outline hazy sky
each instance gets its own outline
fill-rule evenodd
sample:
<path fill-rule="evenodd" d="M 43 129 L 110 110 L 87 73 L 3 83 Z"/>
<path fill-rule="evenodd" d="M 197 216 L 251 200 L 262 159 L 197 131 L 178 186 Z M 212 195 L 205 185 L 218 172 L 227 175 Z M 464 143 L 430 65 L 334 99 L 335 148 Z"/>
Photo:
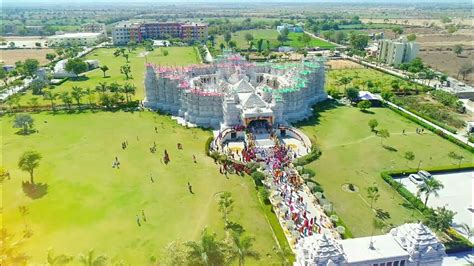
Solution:
<path fill-rule="evenodd" d="M 429 2 L 442 2 L 446 3 L 459 2 L 470 2 L 470 0 L 415 0 L 417 1 L 409 0 L 0 0 L 4 4 L 70 4 L 75 4 L 106 3 L 116 2 L 117 3 L 144 3 L 148 2 L 161 3 L 192 2 L 259 2 L 337 2 L 341 3 L 342 2 L 353 3 L 355 2 L 378 3 L 382 2 L 387 3 L 397 3 L 406 2 L 410 3 Z"/>

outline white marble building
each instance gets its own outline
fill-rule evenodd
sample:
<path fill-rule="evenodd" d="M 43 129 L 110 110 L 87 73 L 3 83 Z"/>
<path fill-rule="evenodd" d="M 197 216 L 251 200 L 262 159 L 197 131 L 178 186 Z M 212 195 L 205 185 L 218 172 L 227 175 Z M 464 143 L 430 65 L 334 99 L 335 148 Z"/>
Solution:
<path fill-rule="evenodd" d="M 335 240 L 328 236 L 319 234 L 302 239 L 296 246 L 296 259 L 295 266 L 319 266 L 340 265 L 371 266 L 441 266 L 444 258 L 446 255 L 444 246 L 430 229 L 421 223 L 408 223 L 392 229 L 388 234 L 369 237 L 341 240 Z"/>
<path fill-rule="evenodd" d="M 149 108 L 156 109 L 182 117 L 186 122 L 204 127 L 223 128 L 241 125 L 246 126 L 253 120 L 266 120 L 271 125 L 299 121 L 312 115 L 311 105 L 328 98 L 324 88 L 325 75 L 324 66 L 324 59 L 318 58 L 296 63 L 252 63 L 244 60 L 239 56 L 231 55 L 210 65 L 199 65 L 187 67 L 161 67 L 150 64 L 146 66 L 145 83 L 146 96 L 144 100 L 144 105 Z"/>

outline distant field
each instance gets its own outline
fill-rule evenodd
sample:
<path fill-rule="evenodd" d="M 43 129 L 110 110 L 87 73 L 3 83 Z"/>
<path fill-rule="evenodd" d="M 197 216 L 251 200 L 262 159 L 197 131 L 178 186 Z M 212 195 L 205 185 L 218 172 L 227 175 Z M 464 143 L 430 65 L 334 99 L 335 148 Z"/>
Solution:
<path fill-rule="evenodd" d="M 265 50 L 267 46 L 266 40 L 268 40 L 272 49 L 280 45 L 277 39 L 279 34 L 277 30 L 271 29 L 259 29 L 257 30 L 248 30 L 238 31 L 232 34 L 232 40 L 236 42 L 237 46 L 241 49 L 248 49 L 248 43 L 245 39 L 245 35 L 248 33 L 252 34 L 254 38 L 254 44 L 253 49 L 256 49 L 256 43 L 259 38 L 264 40 L 263 46 Z M 283 44 L 286 46 L 290 46 L 296 48 L 300 48 L 304 47 L 304 44 L 298 40 L 298 37 L 303 35 L 303 33 L 298 33 L 290 32 L 288 41 Z M 310 47 L 331 48 L 336 46 L 325 41 L 318 39 L 313 39 L 308 46 Z M 217 47 L 219 47 L 220 43 L 224 43 L 224 36 L 218 36 L 216 43 Z"/>
<path fill-rule="evenodd" d="M 37 59 L 40 63 L 41 64 L 45 64 L 49 62 L 45 57 L 46 54 L 54 52 L 54 50 L 52 49 L 14 49 L 12 50 L 0 50 L 0 62 L 3 64 L 11 65 L 18 61 L 23 61 L 30 58 L 33 59 Z"/>

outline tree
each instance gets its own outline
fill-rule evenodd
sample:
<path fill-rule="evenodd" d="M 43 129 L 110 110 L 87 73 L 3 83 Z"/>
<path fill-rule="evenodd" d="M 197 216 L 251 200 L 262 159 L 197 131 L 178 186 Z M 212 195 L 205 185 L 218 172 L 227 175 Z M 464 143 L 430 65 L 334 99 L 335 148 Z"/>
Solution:
<path fill-rule="evenodd" d="M 345 77 L 341 77 L 338 81 L 338 82 L 340 85 L 344 85 L 344 90 L 348 89 L 347 88 L 347 85 L 351 83 L 352 82 L 352 78 L 350 77 L 343 76 Z"/>
<path fill-rule="evenodd" d="M 107 87 L 108 87 L 106 82 L 99 82 L 95 89 L 96 91 L 101 93 L 103 96 L 107 91 Z"/>
<path fill-rule="evenodd" d="M 383 139 L 389 138 L 390 136 L 390 134 L 388 130 L 386 129 L 380 129 L 378 133 L 381 139 L 381 144 L 383 144 Z"/>
<path fill-rule="evenodd" d="M 462 45 L 463 44 L 456 44 L 453 49 L 453 51 L 458 57 L 464 50 L 464 49 Z"/>
<path fill-rule="evenodd" d="M 357 106 L 361 111 L 365 111 L 365 110 L 370 108 L 372 105 L 370 101 L 368 100 L 365 100 L 358 102 Z"/>
<path fill-rule="evenodd" d="M 197 241 L 191 241 L 184 243 L 188 248 L 187 256 L 187 260 L 190 265 L 211 266 L 224 265 L 225 259 L 224 251 L 225 249 L 225 245 L 223 242 L 216 240 L 217 237 L 215 233 L 211 233 L 205 228 L 202 232 L 200 239 Z"/>
<path fill-rule="evenodd" d="M 262 52 L 263 48 L 263 41 L 264 41 L 263 39 L 259 39 L 257 42 L 257 50 L 259 53 Z"/>
<path fill-rule="evenodd" d="M 346 40 L 347 36 L 343 31 L 337 31 L 334 35 L 334 41 L 339 44 L 344 42 Z"/>
<path fill-rule="evenodd" d="M 132 50 L 136 49 L 137 43 L 133 40 L 132 40 L 127 43 L 127 47 L 129 54 Z"/>
<path fill-rule="evenodd" d="M 106 266 L 107 264 L 107 257 L 102 255 L 96 257 L 93 249 L 90 250 L 86 253 L 88 254 L 80 254 L 78 259 L 81 264 L 85 266 Z"/>
<path fill-rule="evenodd" d="M 254 41 L 254 38 L 252 34 L 250 33 L 246 33 L 245 36 L 245 40 L 248 42 L 246 43 L 250 43 L 253 39 Z"/>
<path fill-rule="evenodd" d="M 127 103 L 132 100 L 130 95 L 134 95 L 136 91 L 136 87 L 132 84 L 128 83 L 125 83 L 123 89 L 123 91 L 126 95 L 126 99 Z"/>
<path fill-rule="evenodd" d="M 89 107 L 92 107 L 94 100 L 95 99 L 94 94 L 95 92 L 89 88 L 86 88 L 84 91 L 84 95 L 88 96 L 87 97 L 88 103 L 89 103 Z"/>
<path fill-rule="evenodd" d="M 303 34 L 301 37 L 301 42 L 305 45 L 303 46 L 308 47 L 311 42 L 312 39 L 308 34 L 304 33 Z"/>
<path fill-rule="evenodd" d="M 467 236 L 468 240 L 470 240 L 474 235 L 474 230 L 469 224 L 465 223 L 464 222 L 461 226 L 462 229 Z"/>
<path fill-rule="evenodd" d="M 56 59 L 56 54 L 52 53 L 47 53 L 45 56 L 45 58 L 51 62 L 54 61 L 55 57 Z"/>
<path fill-rule="evenodd" d="M 284 42 L 286 41 L 283 35 L 279 34 L 281 35 L 278 35 L 277 39 L 280 44 L 280 46 L 283 46 Z"/>
<path fill-rule="evenodd" d="M 234 42 L 233 40 L 229 42 L 229 48 L 231 49 L 235 49 L 237 45 L 235 41 Z"/>
<path fill-rule="evenodd" d="M 16 116 L 15 114 L 15 119 L 13 121 L 13 127 L 16 128 L 20 128 L 23 130 L 23 134 L 28 134 L 29 130 L 33 129 L 34 119 L 28 114 L 17 114 Z"/>
<path fill-rule="evenodd" d="M 124 53 L 122 56 L 126 59 L 126 63 L 129 63 L 129 54 Z"/>
<path fill-rule="evenodd" d="M 104 73 L 103 74 L 104 79 L 106 77 L 106 73 L 109 69 L 107 65 L 102 65 L 104 66 L 100 66 L 100 70 Z"/>
<path fill-rule="evenodd" d="M 2 67 L 0 67 L 0 78 L 3 82 L 5 87 L 9 86 L 8 85 L 8 77 L 9 79 L 8 72 Z"/>
<path fill-rule="evenodd" d="M 410 34 L 407 36 L 407 40 L 410 42 L 411 42 L 415 41 L 417 36 L 414 34 Z"/>
<path fill-rule="evenodd" d="M 0 229 L 0 243 L 2 243 L 0 246 L 0 251 L 1 257 L 0 262 L 4 265 L 27 265 L 28 259 L 30 258 L 26 254 L 21 251 L 22 247 L 25 243 L 25 238 L 19 239 L 14 238 L 14 235 L 8 233 L 4 227 Z"/>
<path fill-rule="evenodd" d="M 31 82 L 28 87 L 32 90 L 32 94 L 37 95 L 42 94 L 42 90 L 48 85 L 45 81 L 38 79 L 36 79 Z"/>
<path fill-rule="evenodd" d="M 424 203 L 426 206 L 430 195 L 432 194 L 438 197 L 438 193 L 444 186 L 441 182 L 433 178 L 429 178 L 431 179 L 426 179 L 424 182 L 419 185 L 418 192 L 420 193 L 424 193 L 425 195 L 425 199 Z"/>
<path fill-rule="evenodd" d="M 403 28 L 402 28 L 398 26 L 393 28 L 392 27 L 392 31 L 395 33 L 396 37 L 400 36 L 403 32 Z"/>
<path fill-rule="evenodd" d="M 82 88 L 77 86 L 73 86 L 72 89 L 71 95 L 76 101 L 78 106 L 82 105 L 81 104 L 80 101 L 84 93 Z"/>
<path fill-rule="evenodd" d="M 458 168 L 460 168 L 462 160 L 464 160 L 464 156 L 456 153 L 457 152 L 451 151 L 448 155 L 451 159 L 458 160 Z"/>
<path fill-rule="evenodd" d="M 42 157 L 40 153 L 36 151 L 32 150 L 28 150 L 30 151 L 25 151 L 20 157 L 18 162 L 18 166 L 20 170 L 24 171 L 29 173 L 30 177 L 30 183 L 34 185 L 34 171 L 39 165 L 39 163 Z"/>
<path fill-rule="evenodd" d="M 224 43 L 220 43 L 220 47 L 221 51 L 223 51 L 225 47 L 225 44 Z"/>
<path fill-rule="evenodd" d="M 34 77 L 35 76 L 38 69 L 39 63 L 39 61 L 35 59 L 26 59 L 22 65 L 23 70 L 27 76 L 32 77 Z"/>
<path fill-rule="evenodd" d="M 284 29 L 280 31 L 280 35 L 282 36 L 283 42 L 285 42 L 289 39 L 288 38 L 290 32 L 289 29 L 285 27 Z"/>
<path fill-rule="evenodd" d="M 461 66 L 458 72 L 457 79 L 459 78 L 459 75 L 461 75 L 464 81 L 466 76 L 474 71 L 474 66 L 472 65 L 472 61 L 471 63 L 466 63 L 462 65 Z"/>
<path fill-rule="evenodd" d="M 186 264 L 186 255 L 183 249 L 182 243 L 178 241 L 174 241 L 172 242 L 166 246 L 165 250 L 165 254 L 164 259 L 165 257 L 164 265 L 177 266 Z"/>
<path fill-rule="evenodd" d="M 58 255 L 55 256 L 53 250 L 50 248 L 49 250 L 48 248 L 47 261 L 50 266 L 59 266 L 66 265 L 69 263 L 73 260 L 73 257 L 71 256 L 66 255 L 62 254 Z"/>
<path fill-rule="evenodd" d="M 219 207 L 219 211 L 222 213 L 224 221 L 224 225 L 226 228 L 228 221 L 228 217 L 230 213 L 233 209 L 233 205 L 234 201 L 230 192 L 223 192 L 220 196 L 219 202 L 218 203 Z"/>
<path fill-rule="evenodd" d="M 359 90 L 356 88 L 349 88 L 345 89 L 345 95 L 351 102 L 351 103 L 353 102 L 358 98 L 359 94 Z"/>
<path fill-rule="evenodd" d="M 230 241 L 231 243 L 228 250 L 229 256 L 227 263 L 230 263 L 236 260 L 239 262 L 239 266 L 244 266 L 246 257 L 251 257 L 259 260 L 259 253 L 253 249 L 253 243 L 255 240 L 255 238 L 248 236 L 242 236 L 241 234 L 233 232 L 230 237 Z"/>
<path fill-rule="evenodd" d="M 374 132 L 376 127 L 378 126 L 378 121 L 375 119 L 370 119 L 368 122 L 368 126 L 369 126 L 372 132 Z"/>
<path fill-rule="evenodd" d="M 214 47 L 215 45 L 215 36 L 216 35 L 213 34 L 209 35 L 208 40 L 210 41 L 211 45 L 211 47 Z"/>
<path fill-rule="evenodd" d="M 224 35 L 224 40 L 226 43 L 228 47 L 230 41 L 232 37 L 231 33 L 230 32 L 226 32 Z"/>
<path fill-rule="evenodd" d="M 127 79 L 131 78 L 131 74 L 130 76 L 131 70 L 130 65 L 126 64 L 127 65 L 122 65 L 120 68 L 120 72 L 125 75 L 126 80 L 129 80 Z"/>
<path fill-rule="evenodd" d="M 451 227 L 452 222 L 453 224 L 453 219 L 456 214 L 456 212 L 450 210 L 445 207 L 437 207 L 435 210 L 431 209 L 430 210 L 425 217 L 425 223 L 431 228 L 439 232 L 444 231 Z"/>
<path fill-rule="evenodd" d="M 168 56 L 169 55 L 169 51 L 167 50 L 163 50 L 162 54 L 163 52 L 163 56 Z"/>
<path fill-rule="evenodd" d="M 68 110 L 71 110 L 72 98 L 69 94 L 69 92 L 65 91 L 66 92 L 61 92 L 59 95 L 59 97 L 63 102 L 67 106 Z"/>
<path fill-rule="evenodd" d="M 406 153 L 405 151 L 404 157 L 406 160 L 406 164 L 407 166 L 409 161 L 413 161 L 415 158 L 415 154 L 413 152 L 409 151 L 407 151 Z"/>
<path fill-rule="evenodd" d="M 65 66 L 65 69 L 66 71 L 74 73 L 76 75 L 76 79 L 79 75 L 79 74 L 84 72 L 87 71 L 88 67 L 88 65 L 83 61 L 79 58 L 74 58 L 68 60 Z"/>
<path fill-rule="evenodd" d="M 377 201 L 380 196 L 379 191 L 377 186 L 371 186 L 367 188 L 367 198 L 368 198 L 371 200 L 370 205 L 371 210 L 373 208 L 373 204 Z"/>
<path fill-rule="evenodd" d="M 36 108 L 38 105 L 38 97 L 33 97 L 28 101 L 30 102 L 28 102 L 30 106 L 34 109 L 36 109 Z"/>
<path fill-rule="evenodd" d="M 369 36 L 365 34 L 353 33 L 350 37 L 350 43 L 353 48 L 360 51 L 363 51 L 365 47 L 367 47 L 369 39 Z"/>

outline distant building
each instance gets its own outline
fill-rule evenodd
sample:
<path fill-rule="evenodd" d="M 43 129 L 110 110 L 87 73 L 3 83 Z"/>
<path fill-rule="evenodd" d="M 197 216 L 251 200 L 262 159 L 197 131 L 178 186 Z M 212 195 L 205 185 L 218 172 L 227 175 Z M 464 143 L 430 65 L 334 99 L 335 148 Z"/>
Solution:
<path fill-rule="evenodd" d="M 130 23 L 132 22 L 121 22 L 114 27 L 112 31 L 112 37 L 114 45 L 124 45 L 131 41 L 140 42 L 147 39 L 163 39 L 167 37 L 176 38 L 187 40 L 206 41 L 208 34 L 208 27 L 206 24 L 196 23 L 166 22 Z"/>
<path fill-rule="evenodd" d="M 81 32 L 86 32 L 99 33 L 103 33 L 106 38 L 107 36 L 106 28 L 105 24 L 101 23 L 86 23 L 88 24 L 83 24 L 81 27 Z"/>
<path fill-rule="evenodd" d="M 284 23 L 279 26 L 277 26 L 277 31 L 280 32 L 286 28 L 287 29 L 291 32 L 304 32 L 302 25 L 296 25 L 285 23 Z"/>
<path fill-rule="evenodd" d="M 323 265 L 346 266 L 344 265 L 372 266 L 441 266 L 444 258 L 446 255 L 444 246 L 430 229 L 421 223 L 408 223 L 392 229 L 388 234 L 370 237 L 366 237 L 342 240 L 336 240 L 324 234 L 316 234 L 310 237 L 304 238 L 296 245 L 296 257 L 295 266 Z"/>
<path fill-rule="evenodd" d="M 402 63 L 406 63 L 410 62 L 417 57 L 419 50 L 419 44 L 415 42 L 409 42 L 405 39 L 401 38 L 397 40 L 380 40 L 378 43 L 378 59 L 387 64 L 396 66 Z"/>
<path fill-rule="evenodd" d="M 92 46 L 104 40 L 106 36 L 101 32 L 80 32 L 78 33 L 66 33 L 47 37 L 48 46 L 68 46 L 72 45 L 85 46 Z"/>

